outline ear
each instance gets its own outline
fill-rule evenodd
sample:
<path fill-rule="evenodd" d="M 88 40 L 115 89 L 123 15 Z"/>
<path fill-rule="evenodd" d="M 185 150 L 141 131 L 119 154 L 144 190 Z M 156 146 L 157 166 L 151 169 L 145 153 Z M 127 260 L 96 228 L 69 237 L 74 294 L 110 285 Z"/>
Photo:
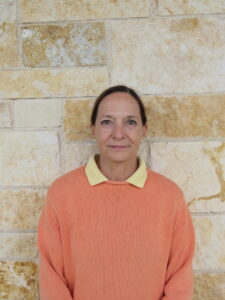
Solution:
<path fill-rule="evenodd" d="M 146 137 L 148 129 L 148 127 L 147 122 L 143 127 L 143 135 L 142 136 L 143 138 Z"/>
<path fill-rule="evenodd" d="M 90 128 L 92 136 L 94 137 L 95 135 L 95 126 L 92 124 L 90 124 Z"/>

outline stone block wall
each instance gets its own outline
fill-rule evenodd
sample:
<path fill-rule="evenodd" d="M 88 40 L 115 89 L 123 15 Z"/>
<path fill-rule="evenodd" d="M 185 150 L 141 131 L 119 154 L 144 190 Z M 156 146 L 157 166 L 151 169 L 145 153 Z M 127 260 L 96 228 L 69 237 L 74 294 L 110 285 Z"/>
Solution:
<path fill-rule="evenodd" d="M 225 0 L 194 1 L 132 0 L 66 0 L 0 0 L 0 208 L 0 299 L 13 300 L 38 300 L 38 259 L 36 233 L 39 216 L 45 200 L 48 187 L 55 178 L 86 162 L 88 156 L 98 150 L 89 132 L 89 114 L 95 98 L 106 87 L 117 84 L 125 84 L 134 88 L 142 97 L 146 106 L 149 129 L 148 136 L 143 143 L 140 150 L 148 165 L 175 181 L 183 190 L 195 225 L 197 242 L 194 262 L 195 284 L 194 300 L 225 300 L 225 89 Z"/>

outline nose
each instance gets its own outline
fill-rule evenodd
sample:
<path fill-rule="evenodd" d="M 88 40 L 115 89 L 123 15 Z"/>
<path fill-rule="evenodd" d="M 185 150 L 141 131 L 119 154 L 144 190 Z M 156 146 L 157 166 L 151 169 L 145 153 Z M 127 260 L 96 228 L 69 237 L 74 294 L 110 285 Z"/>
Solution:
<path fill-rule="evenodd" d="M 123 124 L 115 124 L 114 128 L 113 129 L 113 138 L 119 140 L 123 139 L 124 137 L 124 129 L 122 125 Z"/>

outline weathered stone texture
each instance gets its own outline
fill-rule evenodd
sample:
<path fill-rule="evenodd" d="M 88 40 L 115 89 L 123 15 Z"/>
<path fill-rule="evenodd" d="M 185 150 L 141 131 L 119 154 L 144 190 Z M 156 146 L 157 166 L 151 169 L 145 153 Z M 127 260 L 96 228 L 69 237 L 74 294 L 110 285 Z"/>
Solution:
<path fill-rule="evenodd" d="M 60 175 L 59 166 L 59 148 L 57 136 L 55 132 L 48 131 L 36 132 L 25 132 L 16 131 L 12 132 L 0 132 L 0 145 L 1 143 L 0 152 L 0 186 L 30 186 L 41 185 L 45 186 L 51 183 L 54 179 Z"/>
<path fill-rule="evenodd" d="M 205 273 L 201 274 L 195 274 L 194 283 L 194 291 L 193 300 L 224 300 L 225 298 L 225 273 Z"/>
<path fill-rule="evenodd" d="M 31 258 L 29 259 L 36 257 L 37 253 L 37 247 L 36 234 L 32 233 L 1 233 L 0 236 L 0 245 L 1 243 L 0 252 L 0 258 L 8 258 L 12 259 L 16 258 L 18 259 Z"/>
<path fill-rule="evenodd" d="M 186 93 L 199 92 L 224 91 L 225 73 L 224 63 L 225 57 L 225 18 L 217 16 L 207 16 L 209 17 L 181 18 L 159 18 L 148 20 L 136 20 L 120 21 L 112 23 L 112 85 L 120 83 L 127 84 L 144 93 L 154 94 L 167 93 L 178 93 L 182 92 Z"/>
<path fill-rule="evenodd" d="M 35 100 L 17 100 L 14 105 L 14 123 L 16 127 L 50 127 L 61 126 L 62 104 L 59 100 L 42 100 L 39 99 Z"/>
<path fill-rule="evenodd" d="M 65 3 L 59 0 L 21 0 L 22 14 L 22 18 L 24 22 L 35 22 L 46 21 L 63 20 L 86 19 L 111 18 L 143 17 L 149 15 L 149 1 L 147 0 L 138 1 L 134 0 L 126 1 L 128 0 L 94 0 L 90 1 L 82 0 L 79 1 L 69 0 Z"/>
<path fill-rule="evenodd" d="M 19 190 L 0 190 L 0 205 L 1 209 L 0 220 L 0 229 L 5 231 L 14 229 L 18 230 L 25 229 L 36 229 L 38 224 L 40 214 L 46 198 L 46 194 L 47 194 L 46 190 L 34 190 L 23 189 Z"/>
<path fill-rule="evenodd" d="M 200 14 L 221 13 L 225 13 L 225 4 L 224 0 L 197 0 L 199 1 L 193 0 L 184 1 L 176 0 L 168 0 L 166 1 L 162 0 L 158 0 L 158 15 L 175 15 Z"/>
<path fill-rule="evenodd" d="M 37 265 L 33 262 L 6 262 L 2 261 L 0 264 L 0 293 L 1 299 L 10 300 L 36 300 L 38 296 L 38 269 Z"/>
<path fill-rule="evenodd" d="M 221 142 L 212 142 L 180 142 L 158 143 L 153 143 L 151 146 L 151 165 L 152 169 L 161 173 L 175 181 L 183 190 L 190 209 L 192 211 L 201 212 L 220 212 L 225 211 L 225 182 L 224 178 L 225 166 L 225 144 Z"/>
<path fill-rule="evenodd" d="M 91 109 L 93 105 L 93 101 L 89 100 L 77 100 L 75 101 L 71 100 L 67 100 L 66 102 L 65 100 L 64 111 L 64 128 L 65 136 L 68 141 L 72 141 L 83 140 L 91 137 L 90 123 L 90 119 Z"/>
<path fill-rule="evenodd" d="M 143 97 L 146 109 L 149 130 L 148 131 L 149 136 L 154 137 L 225 137 L 225 119 L 224 115 L 225 109 L 225 95 L 202 95 L 200 96 L 171 96 L 167 97 L 159 96 L 149 96 Z"/>
<path fill-rule="evenodd" d="M 64 153 L 63 157 L 65 169 L 64 167 L 64 173 L 68 172 L 74 169 L 79 167 L 87 162 L 88 158 L 92 155 L 98 153 L 98 149 L 97 148 L 96 143 L 83 143 L 79 144 L 65 144 L 64 147 Z"/>
<path fill-rule="evenodd" d="M 225 238 L 224 240 L 225 232 L 225 215 L 216 215 L 214 216 L 199 216 L 193 217 L 193 221 L 195 229 L 196 239 L 196 248 L 193 266 L 196 269 L 206 270 L 209 269 L 225 270 L 225 251 L 224 253 L 225 245 Z"/>
<path fill-rule="evenodd" d="M 11 126 L 10 109 L 10 104 L 5 102 L 0 102 L 0 127 L 9 127 Z"/>
<path fill-rule="evenodd" d="M 16 39 L 16 0 L 0 0 L 0 55 L 0 68 L 4 68 L 13 67 L 17 66 L 18 62 L 17 48 Z"/>
<path fill-rule="evenodd" d="M 23 46 L 23 62 L 25 66 L 34 67 L 52 67 L 75 66 L 88 66 L 103 65 L 106 63 L 105 44 L 105 34 L 104 23 L 88 23 L 57 25 L 28 25 L 22 28 Z"/>
<path fill-rule="evenodd" d="M 47 70 L 30 69 L 17 71 L 8 71 L 0 72 L 0 98 L 31 98 L 52 97 L 89 96 L 96 95 L 108 86 L 108 75 L 106 69 L 102 67 L 96 68 L 78 68 L 59 70 L 61 69 Z"/>

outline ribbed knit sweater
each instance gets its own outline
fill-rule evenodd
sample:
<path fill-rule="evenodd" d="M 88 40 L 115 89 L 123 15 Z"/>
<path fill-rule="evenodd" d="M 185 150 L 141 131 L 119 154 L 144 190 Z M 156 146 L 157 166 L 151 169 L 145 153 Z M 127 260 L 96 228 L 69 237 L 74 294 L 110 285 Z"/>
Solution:
<path fill-rule="evenodd" d="M 139 188 L 127 182 L 113 181 L 107 181 L 94 186 L 89 184 L 85 172 L 85 167 L 83 166 L 70 172 L 56 180 L 49 189 L 47 201 L 42 212 L 38 228 L 38 245 L 40 257 L 40 275 L 39 279 L 41 300 L 168 300 L 192 300 L 192 260 L 194 252 L 195 239 L 192 221 L 181 191 L 176 184 L 165 177 L 148 169 L 147 174 L 147 179 L 143 188 Z"/>

